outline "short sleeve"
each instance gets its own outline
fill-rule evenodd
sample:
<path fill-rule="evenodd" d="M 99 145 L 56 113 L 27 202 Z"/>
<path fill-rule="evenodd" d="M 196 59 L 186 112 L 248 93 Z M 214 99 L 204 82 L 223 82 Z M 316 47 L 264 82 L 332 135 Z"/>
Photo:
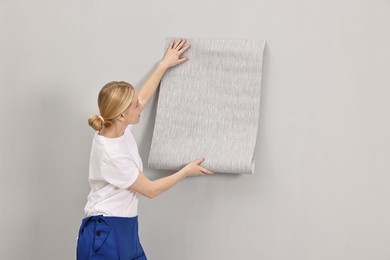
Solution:
<path fill-rule="evenodd" d="M 116 157 L 104 163 L 103 162 L 101 173 L 102 177 L 109 183 L 122 189 L 126 189 L 135 182 L 139 174 L 139 170 L 134 162 L 128 157 L 124 156 L 119 156 L 121 157 Z"/>

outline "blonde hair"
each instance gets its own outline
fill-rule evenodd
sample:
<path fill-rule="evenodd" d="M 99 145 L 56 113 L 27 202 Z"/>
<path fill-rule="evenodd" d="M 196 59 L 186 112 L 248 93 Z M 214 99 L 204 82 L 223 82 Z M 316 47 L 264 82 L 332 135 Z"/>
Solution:
<path fill-rule="evenodd" d="M 108 127 L 112 125 L 112 120 L 118 116 L 126 110 L 131 104 L 135 91 L 134 87 L 130 84 L 126 82 L 122 81 L 113 81 L 108 83 L 103 87 L 99 93 L 98 100 L 98 104 L 100 115 L 93 115 L 88 118 L 88 123 L 91 127 L 97 131 L 99 131 L 104 127 Z"/>

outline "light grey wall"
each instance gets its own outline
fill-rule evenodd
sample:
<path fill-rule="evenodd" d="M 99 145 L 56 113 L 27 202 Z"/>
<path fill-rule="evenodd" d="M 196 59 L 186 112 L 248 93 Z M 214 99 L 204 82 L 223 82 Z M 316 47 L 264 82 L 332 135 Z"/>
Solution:
<path fill-rule="evenodd" d="M 255 155 L 256 170 L 253 176 L 220 175 L 188 178 L 154 200 L 141 198 L 139 207 L 141 240 L 150 259 L 175 260 L 231 260 L 236 259 L 297 260 L 336 259 L 345 260 L 390 259 L 389 241 L 390 237 L 390 164 L 389 76 L 390 60 L 390 3 L 382 0 L 318 1 L 301 0 L 251 1 L 165 1 L 39 0 L 35 1 L 1 0 L 0 5 L 0 51 L 1 171 L 0 194 L 1 208 L 0 259 L 74 259 L 76 238 L 89 188 L 87 181 L 89 154 L 93 131 L 86 123 L 88 116 L 98 112 L 96 101 L 98 90 L 110 80 L 126 80 L 139 88 L 163 54 L 164 37 L 257 38 L 268 40 L 265 51 L 260 125 Z M 148 177 L 155 179 L 173 173 L 146 168 L 156 109 L 156 97 L 145 110 L 140 124 L 133 129 Z"/>

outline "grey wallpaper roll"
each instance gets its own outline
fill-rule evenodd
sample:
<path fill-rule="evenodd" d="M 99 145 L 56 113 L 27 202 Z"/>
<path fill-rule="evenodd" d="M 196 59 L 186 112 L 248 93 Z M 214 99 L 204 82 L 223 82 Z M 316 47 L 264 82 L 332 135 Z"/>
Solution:
<path fill-rule="evenodd" d="M 255 147 L 259 120 L 263 55 L 265 40 L 241 39 L 224 39 L 186 38 L 187 42 L 191 47 L 181 56 L 188 57 L 188 61 L 171 68 L 166 72 L 161 81 L 158 99 L 157 112 L 148 162 L 149 168 L 178 170 L 190 162 L 204 156 L 206 160 L 200 165 L 219 173 L 253 174 L 255 166 L 253 155 Z M 166 37 L 165 51 L 173 37 Z"/>

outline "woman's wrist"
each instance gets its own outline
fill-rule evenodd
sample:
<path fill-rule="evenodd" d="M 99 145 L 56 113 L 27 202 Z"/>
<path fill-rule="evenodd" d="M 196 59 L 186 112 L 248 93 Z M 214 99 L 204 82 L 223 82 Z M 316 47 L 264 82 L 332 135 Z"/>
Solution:
<path fill-rule="evenodd" d="M 177 172 L 178 176 L 179 174 L 182 180 L 183 179 L 187 177 L 188 176 L 185 170 L 184 169 L 183 167 L 182 169 Z"/>
<path fill-rule="evenodd" d="M 162 60 L 158 63 L 158 67 L 159 67 L 165 71 L 169 68 L 169 64 L 168 66 L 164 60 Z"/>

